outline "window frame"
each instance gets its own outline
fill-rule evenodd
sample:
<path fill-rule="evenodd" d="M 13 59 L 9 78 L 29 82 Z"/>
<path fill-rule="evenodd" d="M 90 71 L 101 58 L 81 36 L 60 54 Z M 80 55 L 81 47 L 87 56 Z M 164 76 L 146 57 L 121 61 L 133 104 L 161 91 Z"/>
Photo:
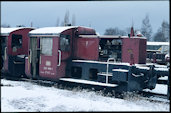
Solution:
<path fill-rule="evenodd" d="M 60 34 L 60 38 L 59 45 L 60 50 L 66 52 L 70 51 L 71 47 L 70 48 L 71 38 L 70 40 L 71 36 L 70 35 Z M 66 39 L 67 39 L 67 40 L 66 41 Z"/>
<path fill-rule="evenodd" d="M 52 56 L 53 50 L 53 38 L 49 37 L 41 37 L 40 40 L 40 54 L 48 56 Z M 49 40 L 50 42 L 50 43 L 46 41 L 49 39 L 51 40 Z M 46 42 L 46 46 L 45 44 Z M 46 51 L 45 49 L 46 47 Z"/>
<path fill-rule="evenodd" d="M 23 36 L 19 34 L 12 34 L 11 46 L 13 48 L 13 47 L 16 47 L 16 48 L 22 48 L 22 45 L 23 45 Z M 17 40 L 19 41 L 17 42 Z M 20 40 L 20 39 L 22 39 Z M 20 42 L 21 41 L 21 42 Z M 17 42 L 17 43 L 16 42 Z"/>

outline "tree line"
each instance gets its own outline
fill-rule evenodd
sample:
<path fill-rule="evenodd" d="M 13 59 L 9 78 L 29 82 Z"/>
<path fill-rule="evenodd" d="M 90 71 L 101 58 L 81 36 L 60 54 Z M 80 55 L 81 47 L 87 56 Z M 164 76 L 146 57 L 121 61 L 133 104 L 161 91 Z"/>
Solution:
<path fill-rule="evenodd" d="M 170 27 L 168 22 L 164 20 L 163 21 L 161 24 L 161 25 L 158 29 L 156 33 L 155 32 L 153 36 L 152 33 L 152 28 L 150 22 L 149 17 L 147 14 L 144 19 L 142 21 L 142 25 L 140 30 L 136 29 L 135 32 L 138 31 L 140 31 L 144 37 L 145 36 L 147 39 L 147 41 L 153 41 L 166 42 L 170 41 Z M 113 28 L 110 28 L 106 29 L 104 35 L 128 35 L 130 33 L 131 29 L 131 27 L 127 28 L 124 30 L 122 30 L 117 27 Z"/>

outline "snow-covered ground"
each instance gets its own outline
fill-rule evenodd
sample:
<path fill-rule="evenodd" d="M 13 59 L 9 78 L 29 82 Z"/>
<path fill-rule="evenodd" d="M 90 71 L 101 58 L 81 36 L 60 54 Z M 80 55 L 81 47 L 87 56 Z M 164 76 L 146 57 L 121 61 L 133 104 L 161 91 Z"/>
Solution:
<path fill-rule="evenodd" d="M 53 87 L 46 87 L 27 82 L 12 81 L 3 79 L 1 79 L 1 84 L 3 84 L 3 86 L 1 86 L 1 111 L 4 112 L 21 112 L 19 111 L 25 112 L 30 111 L 28 112 L 49 111 L 53 111 L 51 112 L 58 111 L 170 111 L 170 104 L 166 103 L 158 103 L 147 101 L 149 100 L 134 98 L 129 98 L 121 99 L 110 97 L 104 96 L 103 97 L 101 93 L 93 92 L 95 91 L 83 90 L 75 90 L 77 89 L 70 90 L 66 90 L 60 89 Z"/>
<path fill-rule="evenodd" d="M 168 85 L 162 84 L 156 84 L 156 87 L 152 90 L 148 89 L 144 89 L 143 91 L 155 93 L 167 95 Z"/>

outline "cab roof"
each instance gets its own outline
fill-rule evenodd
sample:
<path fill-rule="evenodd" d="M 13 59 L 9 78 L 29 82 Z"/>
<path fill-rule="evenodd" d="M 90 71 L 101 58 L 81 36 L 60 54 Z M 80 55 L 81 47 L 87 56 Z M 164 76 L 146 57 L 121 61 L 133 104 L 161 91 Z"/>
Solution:
<path fill-rule="evenodd" d="M 8 36 L 11 32 L 22 29 L 26 28 L 28 27 L 15 27 L 11 28 L 1 28 L 1 36 Z"/>
<path fill-rule="evenodd" d="M 66 30 L 73 28 L 77 28 L 79 26 L 63 26 L 61 27 L 46 27 L 33 30 L 29 32 L 29 35 L 32 36 L 36 36 L 47 35 L 45 36 L 50 35 L 55 36 L 59 36 L 59 34 Z"/>

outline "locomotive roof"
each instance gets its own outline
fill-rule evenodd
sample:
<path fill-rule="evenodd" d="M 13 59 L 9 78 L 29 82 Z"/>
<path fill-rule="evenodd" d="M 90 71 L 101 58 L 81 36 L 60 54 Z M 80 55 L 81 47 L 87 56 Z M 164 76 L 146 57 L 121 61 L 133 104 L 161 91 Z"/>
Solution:
<path fill-rule="evenodd" d="M 25 27 L 14 27 L 12 28 L 1 28 L 1 35 L 6 36 L 7 36 L 12 32 L 17 30 L 27 28 Z"/>
<path fill-rule="evenodd" d="M 34 30 L 30 31 L 29 34 L 31 36 L 44 35 L 48 36 L 46 35 L 49 35 L 59 36 L 60 33 L 66 30 L 73 28 L 77 28 L 79 26 L 63 26 L 61 27 L 47 27 L 41 28 Z"/>

